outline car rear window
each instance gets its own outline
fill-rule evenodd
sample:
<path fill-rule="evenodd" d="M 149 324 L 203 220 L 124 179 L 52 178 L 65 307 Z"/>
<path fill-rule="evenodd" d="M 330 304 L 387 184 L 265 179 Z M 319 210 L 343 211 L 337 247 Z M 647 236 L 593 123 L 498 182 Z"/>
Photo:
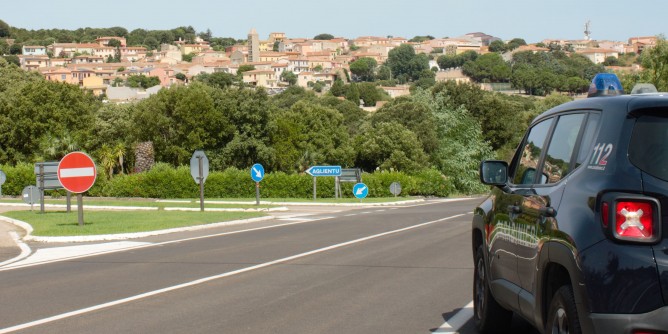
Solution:
<path fill-rule="evenodd" d="M 650 113 L 644 114 L 638 117 L 632 133 L 629 149 L 629 158 L 632 164 L 649 174 L 663 180 L 668 181 L 668 109 L 663 109 L 659 111 L 655 110 Z"/>

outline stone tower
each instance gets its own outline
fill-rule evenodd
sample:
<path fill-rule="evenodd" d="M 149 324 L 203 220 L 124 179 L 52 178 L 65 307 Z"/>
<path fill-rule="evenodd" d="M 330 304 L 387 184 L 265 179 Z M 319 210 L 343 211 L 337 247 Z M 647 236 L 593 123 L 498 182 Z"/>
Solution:
<path fill-rule="evenodd" d="M 248 62 L 259 62 L 260 60 L 259 39 L 257 31 L 253 28 L 249 31 L 248 38 Z"/>

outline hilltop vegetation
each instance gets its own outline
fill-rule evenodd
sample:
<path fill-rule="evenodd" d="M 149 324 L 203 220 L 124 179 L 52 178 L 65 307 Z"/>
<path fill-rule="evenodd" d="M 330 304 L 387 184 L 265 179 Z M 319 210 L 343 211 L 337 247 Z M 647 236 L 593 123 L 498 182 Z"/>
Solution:
<path fill-rule="evenodd" d="M 134 163 L 133 147 L 139 142 L 153 141 L 156 161 L 176 166 L 187 164 L 194 150 L 203 148 L 209 156 L 212 169 L 221 171 L 231 167 L 244 169 L 256 162 L 261 162 L 269 172 L 299 173 L 315 164 L 334 164 L 346 167 L 361 167 L 366 171 L 393 170 L 411 174 L 433 169 L 453 179 L 458 192 L 481 191 L 476 175 L 477 165 L 481 158 L 493 157 L 494 151 L 514 146 L 518 140 L 512 128 L 525 126 L 536 104 L 534 100 L 512 98 L 483 91 L 474 86 L 441 83 L 428 90 L 418 90 L 411 96 L 394 99 L 374 113 L 367 113 L 351 102 L 328 95 L 320 96 L 299 87 L 292 87 L 280 95 L 270 96 L 263 90 L 218 84 L 216 80 L 193 83 L 187 86 L 177 85 L 135 104 L 104 104 L 76 86 L 46 81 L 37 74 L 24 71 L 0 59 L 0 164 L 9 165 L 59 159 L 72 149 L 90 152 L 108 176 L 133 169 Z M 504 118 L 509 121 L 487 122 L 486 118 Z M 505 137 L 498 137 L 497 133 L 505 133 Z"/>

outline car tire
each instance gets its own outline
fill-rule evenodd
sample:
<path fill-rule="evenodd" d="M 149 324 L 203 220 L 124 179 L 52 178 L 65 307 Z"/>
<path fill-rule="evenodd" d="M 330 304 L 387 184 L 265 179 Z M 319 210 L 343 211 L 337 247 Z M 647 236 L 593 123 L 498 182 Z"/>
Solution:
<path fill-rule="evenodd" d="M 481 244 L 477 250 L 475 260 L 473 290 L 474 312 L 474 319 L 477 330 L 481 333 L 508 333 L 510 328 L 513 313 L 499 305 L 491 293 L 489 286 L 487 270 L 487 266 L 485 265 L 484 250 Z"/>
<path fill-rule="evenodd" d="M 565 285 L 558 289 L 551 301 L 547 320 L 545 334 L 561 334 L 565 333 L 572 334 L 582 334 L 573 293 L 573 288 L 569 285 Z"/>

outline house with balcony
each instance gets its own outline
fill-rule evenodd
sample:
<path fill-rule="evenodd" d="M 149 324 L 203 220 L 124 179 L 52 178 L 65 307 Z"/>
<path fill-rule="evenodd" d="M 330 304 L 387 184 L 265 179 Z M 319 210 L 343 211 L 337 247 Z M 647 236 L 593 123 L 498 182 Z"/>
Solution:
<path fill-rule="evenodd" d="M 47 55 L 40 56 L 20 55 L 19 58 L 20 68 L 27 70 L 36 70 L 42 68 L 50 67 L 50 60 Z"/>
<path fill-rule="evenodd" d="M 104 95 L 108 86 L 103 82 L 103 78 L 95 76 L 91 76 L 83 79 L 81 84 L 81 88 L 85 90 L 89 91 L 95 96 L 99 96 Z"/>
<path fill-rule="evenodd" d="M 79 85 L 79 79 L 73 75 L 72 70 L 65 68 L 56 68 L 58 69 L 53 69 L 42 73 L 46 80 L 56 82 L 67 83 L 77 85 Z"/>
<path fill-rule="evenodd" d="M 309 82 L 315 82 L 315 77 L 313 72 L 303 71 L 305 72 L 298 73 L 297 76 L 297 86 L 307 88 Z"/>
<path fill-rule="evenodd" d="M 28 56 L 46 56 L 47 54 L 47 50 L 45 46 L 23 46 L 22 49 L 22 54 Z"/>
<path fill-rule="evenodd" d="M 200 64 L 204 64 L 222 61 L 228 61 L 230 60 L 224 52 L 219 52 L 211 50 L 207 50 L 200 53 L 196 56 L 192 58 L 192 63 Z"/>
<path fill-rule="evenodd" d="M 304 43 L 308 41 L 307 39 L 285 39 L 279 43 L 279 48 L 278 52 L 295 52 L 295 47 L 299 44 Z"/>
<path fill-rule="evenodd" d="M 600 64 L 604 62 L 606 58 L 611 57 L 618 58 L 619 54 L 616 50 L 609 49 L 595 48 L 590 49 L 585 49 L 576 51 L 576 53 L 580 54 L 590 59 L 594 64 Z"/>
<path fill-rule="evenodd" d="M 73 58 L 71 63 L 74 64 L 101 64 L 105 62 L 105 58 L 102 57 L 102 56 L 82 55 L 81 56 L 77 56 Z"/>
<path fill-rule="evenodd" d="M 286 61 L 279 61 L 281 62 L 276 62 L 272 64 L 271 68 L 274 72 L 275 73 L 275 77 L 280 79 L 281 75 L 286 71 L 288 71 L 288 62 Z"/>
<path fill-rule="evenodd" d="M 261 52 L 260 55 L 260 61 L 265 62 L 276 62 L 282 59 L 287 59 L 287 56 L 288 57 L 286 53 L 278 52 L 269 51 L 265 52 Z"/>
<path fill-rule="evenodd" d="M 106 61 L 109 57 L 113 57 L 112 58 L 116 56 L 116 48 L 112 47 L 102 46 L 97 46 L 93 51 L 93 55 L 103 57 Z"/>
<path fill-rule="evenodd" d="M 657 36 L 649 36 L 647 37 L 635 37 L 629 38 L 628 44 L 632 47 L 629 49 L 637 54 L 641 54 L 644 50 L 655 47 L 657 42 Z"/>
<path fill-rule="evenodd" d="M 96 39 L 96 42 L 101 46 L 108 46 L 110 41 L 112 40 L 116 40 L 120 42 L 120 47 L 127 47 L 127 43 L 126 38 L 122 37 L 113 36 L 110 36 L 106 37 L 100 37 Z"/>
<path fill-rule="evenodd" d="M 145 47 L 127 47 L 119 49 L 121 50 L 121 58 L 126 61 L 135 62 L 146 58 L 147 50 Z"/>
<path fill-rule="evenodd" d="M 309 60 L 305 58 L 301 57 L 290 57 L 289 60 L 288 66 L 288 70 L 296 74 L 303 72 L 309 71 L 310 69 Z"/>
<path fill-rule="evenodd" d="M 265 87 L 272 88 L 277 86 L 277 77 L 274 71 L 270 69 L 271 70 L 257 70 L 247 71 L 243 73 L 243 80 L 244 84 L 261 87 Z"/>
<path fill-rule="evenodd" d="M 46 51 L 50 51 L 55 57 L 60 57 L 71 58 L 78 54 L 78 55 L 85 54 L 90 55 L 94 55 L 94 50 L 100 46 L 97 44 L 90 44 L 68 43 L 55 43 L 48 46 Z"/>
<path fill-rule="evenodd" d="M 177 79 L 175 77 L 175 71 L 171 68 L 152 68 L 148 74 L 149 76 L 158 77 L 160 81 L 160 85 L 163 87 L 168 87 L 175 83 Z"/>

